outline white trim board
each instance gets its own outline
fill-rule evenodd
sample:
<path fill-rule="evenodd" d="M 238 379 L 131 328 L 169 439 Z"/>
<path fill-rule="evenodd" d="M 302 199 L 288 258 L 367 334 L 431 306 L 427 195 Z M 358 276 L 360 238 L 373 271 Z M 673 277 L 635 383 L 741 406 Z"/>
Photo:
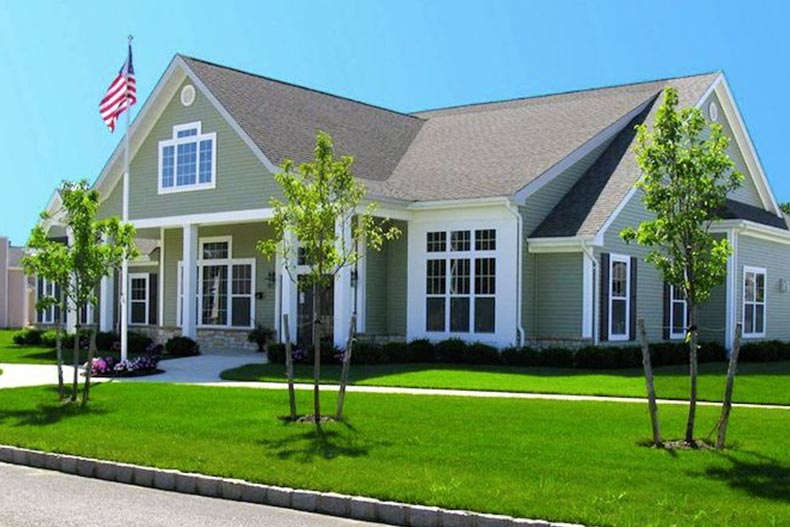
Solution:
<path fill-rule="evenodd" d="M 272 219 L 274 215 L 273 209 L 269 208 L 263 208 L 261 209 L 252 209 L 211 213 L 201 213 L 185 215 L 159 217 L 136 219 L 130 221 L 137 229 L 152 228 L 159 228 L 180 227 L 184 225 L 195 224 L 206 225 L 210 224 L 215 225 L 242 223 L 249 223 L 259 221 L 266 221 Z"/>

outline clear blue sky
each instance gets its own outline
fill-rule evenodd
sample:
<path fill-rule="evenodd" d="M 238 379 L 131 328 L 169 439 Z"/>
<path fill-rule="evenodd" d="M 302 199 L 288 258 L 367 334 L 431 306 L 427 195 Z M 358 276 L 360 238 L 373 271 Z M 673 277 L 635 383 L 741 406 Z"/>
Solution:
<path fill-rule="evenodd" d="M 582 1 L 341 1 L 143 1 L 113 2 L 0 0 L 0 232 L 21 245 L 60 179 L 95 179 L 121 135 L 108 133 L 96 112 L 99 99 L 124 60 L 126 34 L 135 34 L 135 64 L 141 101 L 147 96 L 175 53 L 179 52 L 402 111 L 546 93 L 718 70 L 726 73 L 778 199 L 789 200 L 786 124 L 790 119 L 785 93 L 789 78 L 790 36 L 790 2 Z"/>

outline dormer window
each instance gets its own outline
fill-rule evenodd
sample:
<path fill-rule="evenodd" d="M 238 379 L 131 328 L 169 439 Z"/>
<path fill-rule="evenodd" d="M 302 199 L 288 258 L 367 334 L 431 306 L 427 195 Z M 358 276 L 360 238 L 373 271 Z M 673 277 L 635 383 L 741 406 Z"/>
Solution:
<path fill-rule="evenodd" d="M 216 184 L 216 133 L 202 133 L 201 122 L 196 122 L 174 126 L 172 138 L 159 142 L 159 194 L 165 193 L 214 188 Z"/>

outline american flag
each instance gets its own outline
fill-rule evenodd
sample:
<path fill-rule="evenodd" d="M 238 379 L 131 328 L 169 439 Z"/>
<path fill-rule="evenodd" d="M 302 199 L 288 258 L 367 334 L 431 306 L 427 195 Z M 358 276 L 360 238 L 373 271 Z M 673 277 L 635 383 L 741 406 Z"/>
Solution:
<path fill-rule="evenodd" d="M 105 123 L 112 133 L 114 131 L 117 119 L 123 112 L 136 103 L 136 84 L 132 59 L 132 51 L 130 43 L 128 53 L 128 58 L 124 63 L 118 74 L 109 87 L 104 97 L 100 103 L 100 113 Z"/>

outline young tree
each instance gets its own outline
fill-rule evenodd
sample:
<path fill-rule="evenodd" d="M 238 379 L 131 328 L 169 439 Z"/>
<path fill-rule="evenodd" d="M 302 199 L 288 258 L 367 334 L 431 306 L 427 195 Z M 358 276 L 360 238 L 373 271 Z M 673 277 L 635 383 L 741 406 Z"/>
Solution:
<path fill-rule="evenodd" d="M 636 184 L 643 192 L 644 207 L 656 217 L 641 223 L 636 229 L 629 227 L 620 232 L 624 240 L 637 242 L 651 248 L 646 259 L 658 269 L 665 282 L 683 291 L 688 306 L 689 316 L 687 332 L 690 356 L 690 402 L 685 437 L 686 443 L 693 444 L 697 394 L 698 306 L 708 300 L 713 287 L 723 282 L 726 276 L 726 267 L 731 248 L 726 239 L 717 240 L 709 231 L 725 204 L 727 193 L 741 185 L 744 176 L 734 169 L 734 164 L 726 152 L 729 141 L 719 124 L 713 123 L 709 126 L 698 107 L 688 107 L 678 110 L 678 93 L 670 86 L 664 92 L 664 101 L 657 113 L 653 131 L 643 124 L 638 127 L 636 158 L 644 177 Z M 706 138 L 706 128 L 711 131 Z"/>
<path fill-rule="evenodd" d="M 331 136 L 321 131 L 317 136 L 313 162 L 300 163 L 296 168 L 292 160 L 285 160 L 281 166 L 281 171 L 274 176 L 282 187 L 284 200 L 272 198 L 274 238 L 258 242 L 258 250 L 270 258 L 278 253 L 282 257 L 290 278 L 300 287 L 313 289 L 312 337 L 314 353 L 314 421 L 320 425 L 320 385 L 321 346 L 320 321 L 323 311 L 322 294 L 342 269 L 356 264 L 362 258 L 357 248 L 362 244 L 374 250 L 380 250 L 384 240 L 394 239 L 401 233 L 397 228 L 375 221 L 372 215 L 378 207 L 374 201 L 362 206 L 366 192 L 364 186 L 354 178 L 351 168 L 354 159 L 349 155 L 335 160 Z M 297 281 L 294 267 L 300 249 L 310 271 Z"/>
<path fill-rule="evenodd" d="M 116 216 L 98 221 L 96 215 L 99 205 L 99 193 L 91 188 L 86 180 L 76 183 L 66 181 L 61 186 L 62 210 L 58 212 L 59 220 L 66 228 L 70 236 L 70 242 L 68 246 L 62 244 L 58 252 L 50 248 L 43 226 L 37 224 L 31 235 L 29 247 L 39 246 L 49 250 L 55 255 L 48 267 L 40 267 L 45 270 L 54 267 L 53 275 L 59 280 L 69 302 L 69 307 L 78 315 L 74 342 L 74 376 L 71 400 L 76 401 L 78 393 L 78 375 L 80 343 L 80 331 L 79 314 L 90 305 L 96 305 L 96 291 L 102 278 L 109 275 L 112 270 L 120 265 L 124 258 L 133 258 L 138 254 L 134 244 L 134 227 L 129 224 L 122 224 Z M 83 390 L 82 405 L 87 404 L 89 398 L 92 362 L 96 347 L 96 327 L 92 326 L 90 335 L 87 365 Z"/>
<path fill-rule="evenodd" d="M 62 320 L 67 308 L 63 292 L 63 286 L 69 279 L 69 253 L 66 245 L 58 241 L 48 239 L 42 226 L 37 226 L 32 232 L 27 244 L 27 253 L 23 258 L 21 262 L 27 276 L 34 276 L 38 279 L 45 279 L 49 283 L 54 285 L 54 295 L 43 297 L 37 302 L 37 309 L 46 309 L 52 306 L 56 307 L 57 315 L 55 322 L 58 387 L 59 395 L 62 401 L 66 397 L 63 370 L 62 339 Z M 47 217 L 44 213 L 41 220 L 46 221 Z"/>

